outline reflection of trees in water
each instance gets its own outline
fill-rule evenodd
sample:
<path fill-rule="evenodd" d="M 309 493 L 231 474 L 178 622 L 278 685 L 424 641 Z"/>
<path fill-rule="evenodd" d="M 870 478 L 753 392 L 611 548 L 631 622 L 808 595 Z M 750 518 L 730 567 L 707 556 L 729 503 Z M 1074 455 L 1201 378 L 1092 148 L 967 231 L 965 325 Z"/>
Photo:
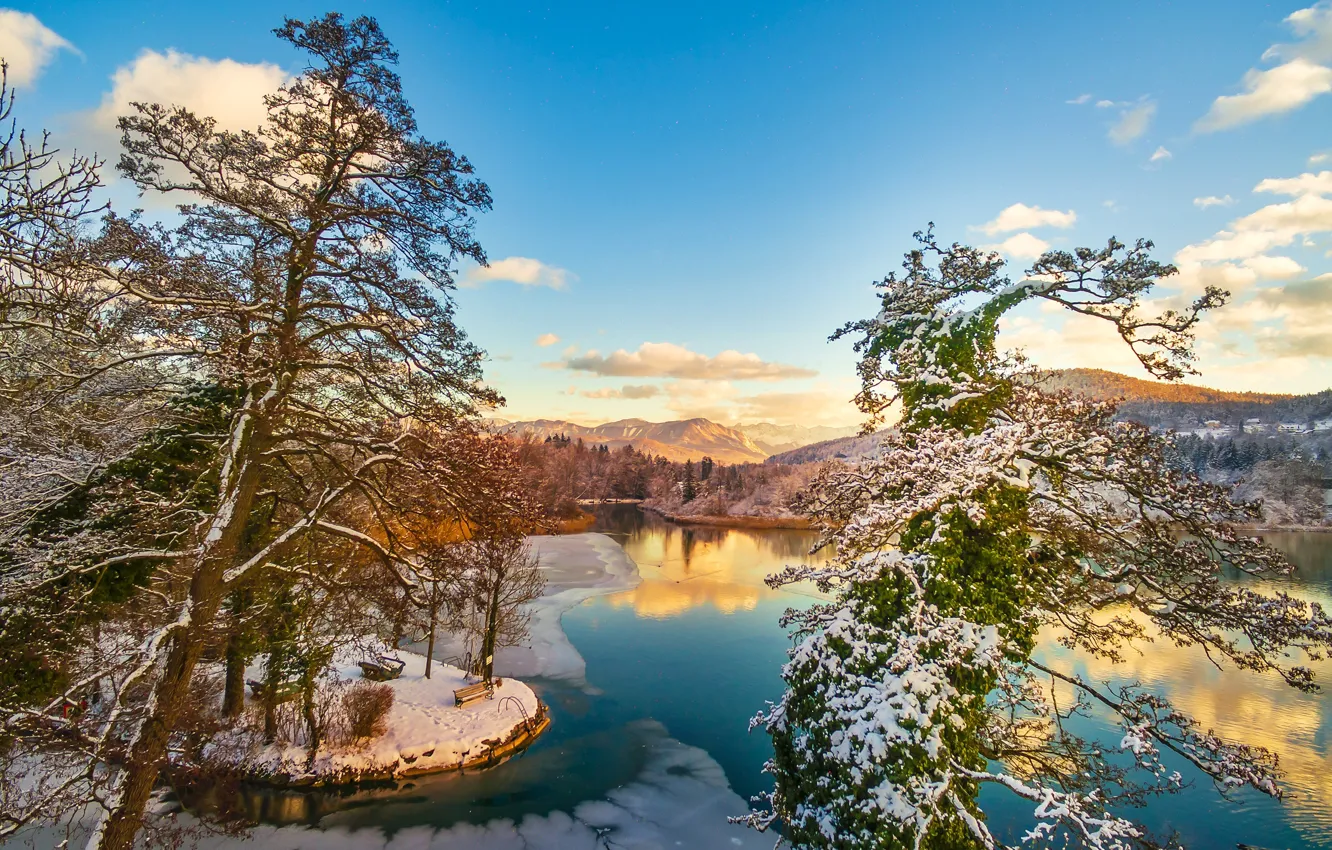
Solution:
<path fill-rule="evenodd" d="M 1296 567 L 1294 581 L 1304 584 L 1316 585 L 1332 591 L 1332 534 L 1321 532 L 1270 532 L 1261 535 L 1265 542 L 1283 552 Z"/>

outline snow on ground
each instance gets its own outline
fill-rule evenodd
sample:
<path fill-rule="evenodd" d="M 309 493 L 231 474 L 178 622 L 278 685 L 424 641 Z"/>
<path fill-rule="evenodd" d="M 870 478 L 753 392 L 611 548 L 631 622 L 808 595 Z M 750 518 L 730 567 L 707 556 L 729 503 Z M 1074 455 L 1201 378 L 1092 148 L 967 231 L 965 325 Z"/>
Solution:
<path fill-rule="evenodd" d="M 563 680 L 578 686 L 585 685 L 585 661 L 566 637 L 560 622 L 563 613 L 591 597 L 631 589 L 641 582 L 638 567 L 615 540 L 601 533 L 582 533 L 570 535 L 530 537 L 529 541 L 547 579 L 546 593 L 531 605 L 530 639 L 522 646 L 500 648 L 495 655 L 495 670 L 500 676 L 539 677 Z M 456 642 L 437 642 L 435 658 L 462 656 L 463 648 Z M 413 644 L 411 648 L 424 652 L 423 644 Z"/>
<path fill-rule="evenodd" d="M 693 850 L 732 850 L 736 848 L 771 848 L 776 838 L 727 823 L 727 817 L 746 813 L 745 802 L 730 789 L 721 766 L 704 751 L 670 738 L 664 726 L 654 720 L 639 721 L 649 742 L 649 754 L 643 771 L 634 781 L 609 792 L 604 798 L 582 802 L 571 812 L 556 811 L 544 816 L 530 815 L 518 821 L 498 820 L 479 825 L 459 824 L 446 828 L 415 827 L 396 831 L 390 836 L 377 829 L 351 830 L 261 826 L 250 832 L 248 844 L 254 850 L 495 850 L 566 850 L 611 847 L 621 850 L 655 850 L 678 847 Z M 244 850 L 238 840 L 209 837 L 199 842 L 199 850 Z"/>
<path fill-rule="evenodd" d="M 486 755 L 485 739 L 504 739 L 524 719 L 523 710 L 528 718 L 536 716 L 538 700 L 531 688 L 517 680 L 505 678 L 492 699 L 475 700 L 462 708 L 455 707 L 453 691 L 473 682 L 460 669 L 437 661 L 432 666 L 431 679 L 424 678 L 425 657 L 415 653 L 401 650 L 395 654 L 407 663 L 400 677 L 385 683 L 394 690 L 394 703 L 387 719 L 387 733 L 360 745 L 334 745 L 321 748 L 311 772 L 318 776 L 371 772 L 398 774 L 460 767 L 463 762 Z M 262 772 L 295 776 L 306 775 L 307 750 L 297 745 L 256 745 L 246 759 Z M 335 660 L 340 678 L 353 681 L 363 678 L 357 662 L 362 656 L 350 650 Z M 247 678 L 259 678 L 258 667 L 247 670 Z M 219 753 L 233 753 L 232 746 L 217 747 Z M 516 697 L 521 708 L 507 697 Z"/>

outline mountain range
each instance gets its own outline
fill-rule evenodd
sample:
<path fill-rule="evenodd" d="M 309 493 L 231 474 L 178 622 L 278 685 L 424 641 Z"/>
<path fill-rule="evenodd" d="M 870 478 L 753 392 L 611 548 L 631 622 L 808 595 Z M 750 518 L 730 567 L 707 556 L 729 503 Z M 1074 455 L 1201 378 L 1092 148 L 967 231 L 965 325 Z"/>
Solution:
<path fill-rule="evenodd" d="M 698 460 L 707 455 L 720 463 L 731 464 L 761 462 L 771 454 L 740 431 L 700 418 L 654 423 L 639 419 L 628 419 L 591 426 L 582 425 L 562 420 L 544 419 L 497 424 L 497 431 L 513 435 L 530 434 L 538 440 L 562 435 L 594 445 L 604 445 L 613 450 L 632 444 L 637 451 L 663 456 L 672 461 Z"/>
<path fill-rule="evenodd" d="M 628 419 L 591 426 L 561 420 L 543 419 L 515 422 L 491 420 L 497 431 L 515 435 L 530 433 L 537 439 L 562 435 L 615 449 L 632 444 L 635 449 L 680 462 L 708 457 L 725 464 L 768 462 L 793 464 L 835 458 L 857 458 L 874 451 L 880 436 L 858 437 L 855 426 L 841 428 L 764 423 L 724 425 L 701 418 L 655 423 L 640 419 Z M 1120 416 L 1157 427 L 1187 429 L 1211 420 L 1234 421 L 1256 416 L 1265 421 L 1303 421 L 1332 414 L 1332 391 L 1302 396 L 1249 392 L 1230 392 L 1183 384 L 1166 384 L 1097 369 L 1069 369 L 1044 372 L 1035 379 L 1047 390 L 1070 390 L 1100 399 L 1123 398 Z"/>

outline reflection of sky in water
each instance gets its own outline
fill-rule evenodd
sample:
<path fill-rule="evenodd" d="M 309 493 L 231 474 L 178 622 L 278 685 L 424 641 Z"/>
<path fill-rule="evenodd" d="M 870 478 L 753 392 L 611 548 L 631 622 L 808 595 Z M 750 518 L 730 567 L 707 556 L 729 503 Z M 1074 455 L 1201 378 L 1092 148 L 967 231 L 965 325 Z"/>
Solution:
<path fill-rule="evenodd" d="M 667 724 L 680 739 L 708 750 L 725 768 L 732 784 L 744 797 L 762 789 L 757 770 L 769 752 L 763 735 L 742 736 L 740 724 L 782 689 L 776 673 L 785 645 L 773 624 L 780 609 L 807 601 L 762 585 L 763 576 L 783 564 L 801 560 L 815 538 L 812 533 L 681 527 L 622 509 L 602 521 L 640 566 L 645 581 L 636 589 L 594 600 L 565 617 L 573 641 L 589 660 L 589 676 L 595 680 L 597 669 L 616 672 L 614 685 L 597 683 L 620 695 L 648 688 L 638 708 L 655 716 L 671 717 Z M 1118 665 L 1070 653 L 1046 634 L 1040 652 L 1096 681 L 1135 682 L 1168 696 L 1206 728 L 1279 752 L 1288 796 L 1282 804 L 1249 792 L 1222 799 L 1205 779 L 1178 795 L 1168 795 L 1136 815 L 1160 836 L 1176 831 L 1189 847 L 1230 847 L 1240 841 L 1268 848 L 1332 845 L 1332 759 L 1328 745 L 1330 699 L 1322 694 L 1302 695 L 1276 678 L 1214 668 L 1199 651 L 1156 640 Z M 1332 534 L 1294 533 L 1267 535 L 1300 567 L 1296 578 L 1280 589 L 1332 607 Z M 1030 807 L 1001 793 L 987 795 L 995 828 L 1015 842 L 1029 823 Z M 715 683 L 707 701 L 692 704 L 669 684 L 695 681 L 701 676 Z M 1119 737 L 1102 714 L 1078 731 L 1114 742 Z M 1332 683 L 1332 661 L 1313 665 L 1321 680 Z M 746 626 L 731 629 L 719 624 L 739 611 Z M 670 618 L 677 628 L 643 621 Z M 763 636 L 747 645 L 744 632 Z"/>
<path fill-rule="evenodd" d="M 642 786 L 654 753 L 677 742 L 705 751 L 720 766 L 735 793 L 744 799 L 770 786 L 758 770 L 771 752 L 766 734 L 746 732 L 749 718 L 783 690 L 779 674 L 789 642 L 776 623 L 783 609 L 810 604 L 817 595 L 812 588 L 774 591 L 762 579 L 783 565 L 805 559 L 815 537 L 811 532 L 686 528 L 623 505 L 602 511 L 598 528 L 616 538 L 639 565 L 644 581 L 635 589 L 590 600 L 563 615 L 564 630 L 587 663 L 588 692 L 556 682 L 536 683 L 551 706 L 555 724 L 526 754 L 484 775 L 423 777 L 409 786 L 326 800 L 296 819 L 369 837 L 363 826 L 416 835 L 428 826 L 431 836 L 421 846 L 477 839 L 479 847 L 562 846 L 565 837 L 584 847 L 587 834 L 567 817 L 588 801 L 609 801 L 617 788 Z M 1248 792 L 1226 802 L 1206 783 L 1156 801 L 1137 815 L 1160 836 L 1176 830 L 1190 848 L 1232 848 L 1239 842 L 1270 848 L 1332 845 L 1332 764 L 1328 749 L 1327 697 L 1300 694 L 1270 678 L 1212 668 L 1200 654 L 1158 641 L 1118 666 L 1076 657 L 1047 639 L 1040 650 L 1048 658 L 1062 657 L 1089 678 L 1134 681 L 1165 693 L 1208 727 L 1279 751 L 1292 795 L 1282 804 Z M 1332 535 L 1270 535 L 1271 541 L 1290 553 L 1302 570 L 1289 590 L 1305 597 L 1332 602 Z M 993 829 L 1014 843 L 1030 823 L 1031 806 L 1004 794 L 986 794 Z M 661 846 L 730 846 L 731 831 L 677 833 L 671 828 Z M 680 799 L 659 799 L 661 812 L 716 797 L 737 806 L 739 799 L 715 787 L 700 796 L 682 784 Z M 1119 740 L 1101 718 L 1078 730 Z M 1322 664 L 1318 672 L 1332 682 L 1332 664 Z M 749 836 L 769 847 L 770 837 Z M 549 841 L 531 840 L 549 830 Z"/>

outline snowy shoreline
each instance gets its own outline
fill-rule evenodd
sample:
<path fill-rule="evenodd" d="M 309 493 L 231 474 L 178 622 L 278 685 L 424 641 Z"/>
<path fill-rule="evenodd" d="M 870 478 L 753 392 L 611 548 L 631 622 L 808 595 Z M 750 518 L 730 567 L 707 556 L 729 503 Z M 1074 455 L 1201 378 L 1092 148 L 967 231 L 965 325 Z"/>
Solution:
<path fill-rule="evenodd" d="M 504 679 L 490 699 L 483 699 L 462 708 L 455 706 L 453 692 L 472 682 L 464 671 L 436 660 L 429 680 L 424 675 L 426 658 L 416 653 L 401 650 L 396 654 L 406 663 L 401 676 L 383 684 L 395 693 L 384 734 L 365 742 L 323 745 L 310 765 L 306 748 L 296 743 L 263 744 L 252 729 L 225 735 L 205 749 L 202 768 L 236 769 L 250 782 L 286 787 L 351 785 L 366 781 L 387 780 L 491 764 L 532 742 L 550 724 L 544 706 L 529 685 L 513 679 Z M 338 679 L 347 684 L 363 680 L 353 651 L 337 660 Z"/>

